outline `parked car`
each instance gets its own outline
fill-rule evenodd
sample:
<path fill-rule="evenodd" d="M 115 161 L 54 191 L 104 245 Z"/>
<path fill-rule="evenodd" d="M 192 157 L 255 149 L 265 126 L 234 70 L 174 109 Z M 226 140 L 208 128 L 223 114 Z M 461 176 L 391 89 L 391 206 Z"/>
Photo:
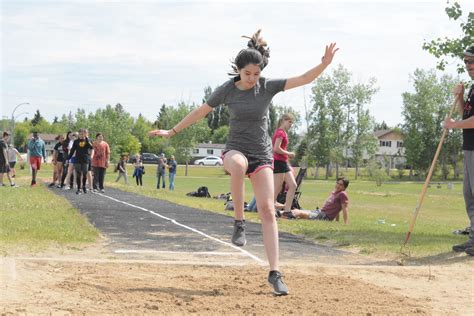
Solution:
<path fill-rule="evenodd" d="M 159 156 L 155 154 L 151 153 L 142 153 L 141 155 L 141 159 L 143 163 L 154 164 L 158 164 Z M 130 163 L 134 163 L 135 161 L 135 155 L 131 155 L 128 162 Z"/>
<path fill-rule="evenodd" d="M 158 164 L 158 161 L 160 157 L 158 155 L 151 153 L 142 153 L 142 162 L 145 163 L 154 164 Z"/>
<path fill-rule="evenodd" d="M 207 156 L 207 157 L 194 161 L 194 164 L 197 165 L 205 165 L 222 166 L 223 164 L 223 162 L 221 158 L 214 156 Z"/>

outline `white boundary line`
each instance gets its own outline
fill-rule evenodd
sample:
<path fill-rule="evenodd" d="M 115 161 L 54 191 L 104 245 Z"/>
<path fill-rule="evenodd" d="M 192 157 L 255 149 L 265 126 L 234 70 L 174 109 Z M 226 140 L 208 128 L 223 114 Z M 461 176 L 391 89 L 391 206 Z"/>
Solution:
<path fill-rule="evenodd" d="M 160 214 L 142 207 L 131 204 L 100 193 L 95 194 L 102 196 L 119 203 L 147 212 L 163 219 L 169 221 L 174 224 L 196 233 L 205 237 L 212 240 L 239 251 L 249 257 L 256 261 L 260 264 L 265 264 L 265 262 L 256 256 L 245 250 L 232 244 L 211 236 L 207 234 L 189 226 L 180 223 L 173 219 L 164 216 Z"/>
<path fill-rule="evenodd" d="M 145 250 L 123 249 L 118 249 L 114 251 L 114 253 L 125 254 L 131 253 L 146 254 L 188 254 L 197 255 L 224 256 L 246 256 L 246 254 L 233 252 L 211 252 L 213 251 L 205 252 L 195 252 L 189 253 L 191 252 L 173 251 L 167 251 L 149 250 Z"/>

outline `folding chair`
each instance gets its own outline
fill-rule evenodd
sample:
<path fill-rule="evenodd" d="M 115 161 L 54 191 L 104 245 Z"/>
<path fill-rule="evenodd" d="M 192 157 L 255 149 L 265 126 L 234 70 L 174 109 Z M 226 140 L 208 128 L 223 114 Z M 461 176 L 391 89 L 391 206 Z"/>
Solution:
<path fill-rule="evenodd" d="M 300 167 L 298 174 L 295 179 L 297 185 L 294 197 L 292 203 L 291 209 L 302 209 L 299 203 L 299 199 L 301 195 L 301 191 L 300 190 L 302 182 L 306 173 L 307 169 L 302 167 L 301 169 Z M 277 197 L 277 202 L 284 204 L 286 200 L 286 192 L 285 188 L 286 184 L 284 181 L 280 192 Z"/>

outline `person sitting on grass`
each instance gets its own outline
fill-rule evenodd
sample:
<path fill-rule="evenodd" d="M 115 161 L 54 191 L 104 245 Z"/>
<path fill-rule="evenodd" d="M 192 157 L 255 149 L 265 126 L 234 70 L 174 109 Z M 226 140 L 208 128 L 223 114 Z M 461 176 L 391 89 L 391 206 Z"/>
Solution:
<path fill-rule="evenodd" d="M 349 198 L 346 190 L 349 184 L 349 180 L 347 180 L 342 177 L 337 179 L 336 185 L 334 190 L 327 199 L 322 209 L 318 209 L 311 211 L 294 209 L 290 212 L 286 212 L 282 213 L 282 217 L 293 218 L 297 218 L 315 220 L 324 220 L 331 221 L 335 219 L 339 222 L 339 214 L 342 210 L 343 216 L 344 224 L 349 224 L 349 214 L 348 212 Z"/>

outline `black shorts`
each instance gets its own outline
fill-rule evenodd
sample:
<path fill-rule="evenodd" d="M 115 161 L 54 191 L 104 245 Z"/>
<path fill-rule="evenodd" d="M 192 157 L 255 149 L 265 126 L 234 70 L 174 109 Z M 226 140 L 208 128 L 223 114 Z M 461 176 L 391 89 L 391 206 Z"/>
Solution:
<path fill-rule="evenodd" d="M 87 171 L 92 171 L 91 159 L 89 156 L 88 160 L 88 164 Z"/>
<path fill-rule="evenodd" d="M 259 158 L 241 153 L 243 155 L 247 158 L 248 166 L 246 171 L 246 175 L 250 176 L 264 168 L 268 167 L 273 169 L 273 163 L 272 159 L 265 159 Z M 226 153 L 230 151 L 231 150 L 227 150 L 222 153 L 221 157 L 224 161 L 224 157 Z"/>
<path fill-rule="evenodd" d="M 290 169 L 288 163 L 285 161 L 278 160 L 274 160 L 274 165 L 273 163 L 274 168 L 273 173 L 276 174 L 285 173 L 290 172 Z"/>
<path fill-rule="evenodd" d="M 16 162 L 17 161 L 12 161 L 14 162 L 9 162 L 9 165 L 11 169 L 15 168 Z"/>
<path fill-rule="evenodd" d="M 9 164 L 8 164 L 1 162 L 0 163 L 0 173 L 8 173 L 10 170 Z"/>

